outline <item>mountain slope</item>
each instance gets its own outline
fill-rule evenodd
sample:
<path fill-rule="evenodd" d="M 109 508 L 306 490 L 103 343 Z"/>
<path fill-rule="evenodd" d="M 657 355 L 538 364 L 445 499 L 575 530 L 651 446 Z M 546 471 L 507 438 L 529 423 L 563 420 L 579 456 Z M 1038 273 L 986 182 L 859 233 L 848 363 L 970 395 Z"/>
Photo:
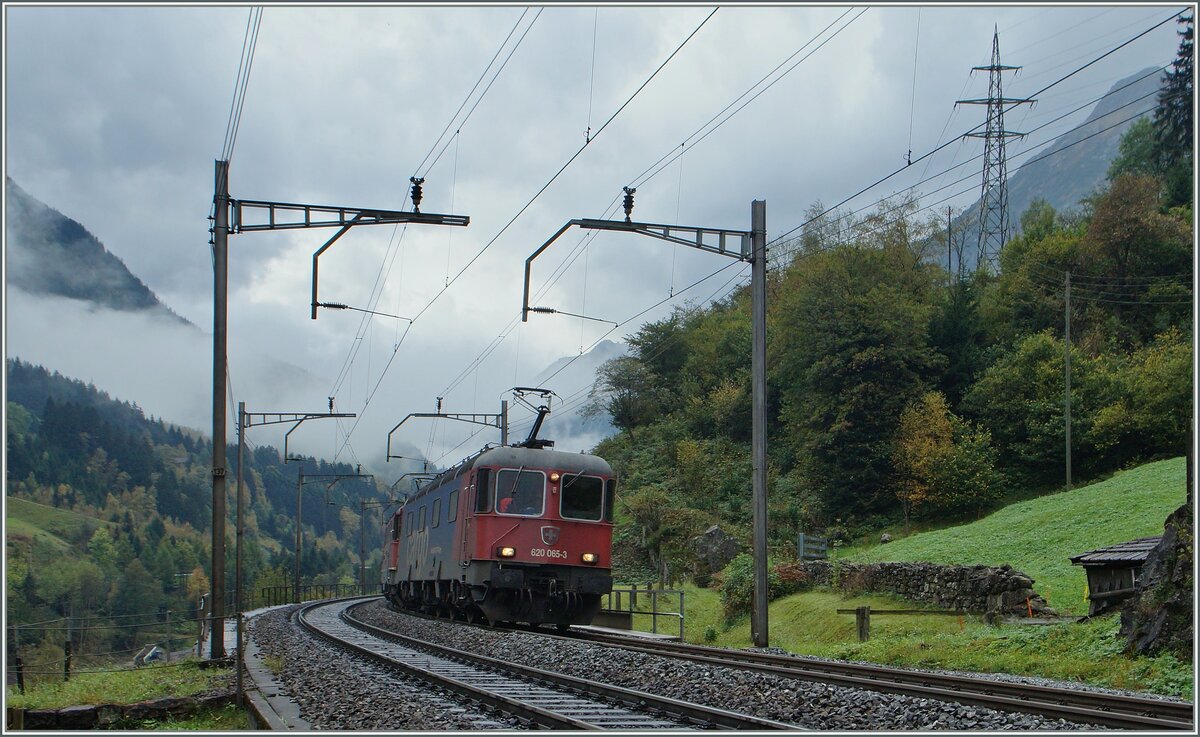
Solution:
<path fill-rule="evenodd" d="M 82 225 L 28 194 L 10 178 L 6 178 L 6 199 L 7 211 L 6 230 L 8 286 L 16 287 L 31 294 L 64 297 L 120 311 L 146 311 L 164 314 L 187 325 L 192 325 L 172 311 L 139 279 L 130 272 L 122 260 L 107 250 L 103 244 Z"/>

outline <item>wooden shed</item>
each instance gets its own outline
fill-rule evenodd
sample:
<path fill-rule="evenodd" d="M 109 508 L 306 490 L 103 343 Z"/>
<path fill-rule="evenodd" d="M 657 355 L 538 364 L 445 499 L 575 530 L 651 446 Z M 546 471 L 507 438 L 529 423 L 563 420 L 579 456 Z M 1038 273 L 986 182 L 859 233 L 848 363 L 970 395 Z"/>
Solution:
<path fill-rule="evenodd" d="M 1161 540 L 1161 536 L 1138 539 L 1087 552 L 1070 558 L 1072 564 L 1084 566 L 1088 582 L 1089 616 L 1105 611 L 1134 594 L 1141 579 L 1141 570 L 1150 553 Z"/>

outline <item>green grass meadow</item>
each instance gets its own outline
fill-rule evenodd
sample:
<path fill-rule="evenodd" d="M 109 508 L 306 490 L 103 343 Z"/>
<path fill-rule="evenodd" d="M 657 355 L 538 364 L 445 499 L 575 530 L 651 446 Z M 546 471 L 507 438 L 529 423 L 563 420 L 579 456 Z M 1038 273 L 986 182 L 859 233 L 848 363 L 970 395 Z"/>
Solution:
<path fill-rule="evenodd" d="M 36 540 L 39 545 L 50 545 L 54 549 L 64 553 L 71 548 L 69 540 L 79 538 L 83 529 L 89 535 L 97 526 L 108 523 L 84 515 L 22 499 L 9 497 L 5 499 L 6 509 L 5 528 L 7 538 L 22 537 Z"/>
<path fill-rule="evenodd" d="M 836 610 L 868 605 L 873 609 L 924 608 L 893 596 L 872 594 L 846 596 L 827 590 L 813 590 L 773 601 L 768 608 L 769 646 L 797 654 L 902 666 L 1037 676 L 1117 688 L 1146 691 L 1189 699 L 1193 697 L 1193 666 L 1168 655 L 1130 658 L 1122 653 L 1123 641 L 1118 638 L 1119 615 L 1114 613 L 1084 623 L 989 626 L 979 616 L 905 615 L 871 617 L 871 638 L 863 644 L 857 641 L 854 614 L 838 614 Z M 724 621 L 719 592 L 687 584 L 679 588 L 685 592 L 684 640 L 692 643 L 735 648 L 753 647 L 748 616 L 729 624 Z M 677 632 L 675 620 L 659 617 L 658 632 L 669 634 Z M 650 615 L 635 615 L 635 630 L 650 631 Z M 660 611 L 672 608 L 671 598 L 661 597 Z M 639 609 L 649 608 L 649 598 L 639 595 Z"/>
<path fill-rule="evenodd" d="M 1071 565 L 1069 557 L 1099 548 L 1137 538 L 1162 534 L 1165 518 L 1185 501 L 1185 461 L 1182 457 L 1140 466 L 1091 485 L 1012 504 L 976 522 L 922 533 L 865 549 L 843 549 L 839 557 L 855 562 L 912 561 L 968 565 L 1010 565 L 1034 578 L 1034 589 L 1061 613 L 1086 614 L 1086 575 L 1081 567 Z"/>
<path fill-rule="evenodd" d="M 9 688 L 6 697 L 7 705 L 27 709 L 55 708 L 67 705 L 128 704 L 170 696 L 188 696 L 223 687 L 229 682 L 230 670 L 218 668 L 201 668 L 198 661 L 185 661 L 172 665 L 149 666 L 132 670 L 90 672 L 82 671 L 72 673 L 71 680 L 40 683 L 21 694 L 13 687 Z"/>
<path fill-rule="evenodd" d="M 151 666 L 134 670 L 88 672 L 84 671 L 73 673 L 70 681 L 40 682 L 29 686 L 23 695 L 14 686 L 7 689 L 5 700 L 7 706 L 29 710 L 59 708 L 76 705 L 127 704 L 167 697 L 189 696 L 227 687 L 230 677 L 230 669 L 200 667 L 199 661 L 186 661 L 173 665 Z M 247 712 L 233 704 L 207 707 L 188 717 L 159 720 L 148 719 L 135 723 L 120 725 L 122 729 L 143 730 L 215 731 L 220 732 L 252 729 L 252 722 Z"/>
<path fill-rule="evenodd" d="M 872 609 L 929 608 L 885 594 L 844 595 L 822 588 L 773 601 L 768 608 L 769 645 L 799 654 L 902 666 L 1030 675 L 1193 698 L 1193 666 L 1168 655 L 1132 658 L 1123 654 L 1124 642 L 1118 637 L 1119 615 L 1114 613 L 1082 623 L 988 626 L 976 614 L 965 617 L 912 615 L 872 616 L 870 641 L 858 643 L 854 616 L 835 611 L 869 605 Z M 1086 613 L 1084 570 L 1070 564 L 1069 556 L 1136 538 L 1161 534 L 1165 518 L 1185 500 L 1183 457 L 1137 467 L 1090 486 L 1015 503 L 973 523 L 914 534 L 885 545 L 840 550 L 841 559 L 857 561 L 926 561 L 948 564 L 1011 565 L 1035 578 L 1035 589 L 1062 613 Z M 729 623 L 724 620 L 719 592 L 686 584 L 680 588 L 685 592 L 685 641 L 740 649 L 752 646 L 748 617 Z M 677 623 L 660 617 L 658 631 L 675 634 Z M 650 631 L 650 616 L 635 616 L 635 629 Z M 677 606 L 675 598 L 660 596 L 660 611 Z M 648 607 L 649 596 L 639 595 L 639 609 Z"/>

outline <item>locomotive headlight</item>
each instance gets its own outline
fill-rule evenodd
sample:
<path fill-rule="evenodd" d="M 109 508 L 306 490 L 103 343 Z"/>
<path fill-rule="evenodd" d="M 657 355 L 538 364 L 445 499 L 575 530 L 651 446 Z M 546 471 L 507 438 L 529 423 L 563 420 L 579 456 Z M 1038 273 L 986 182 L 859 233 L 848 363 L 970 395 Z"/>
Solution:
<path fill-rule="evenodd" d="M 556 472 L 552 472 L 549 477 L 549 481 L 552 483 L 557 483 L 560 478 L 560 474 Z"/>
<path fill-rule="evenodd" d="M 588 552 L 582 554 L 581 559 L 583 563 L 595 565 L 599 557 L 594 553 Z"/>
<path fill-rule="evenodd" d="M 510 558 L 514 557 L 516 552 L 514 547 L 501 547 L 498 552 L 499 557 L 506 558 Z"/>

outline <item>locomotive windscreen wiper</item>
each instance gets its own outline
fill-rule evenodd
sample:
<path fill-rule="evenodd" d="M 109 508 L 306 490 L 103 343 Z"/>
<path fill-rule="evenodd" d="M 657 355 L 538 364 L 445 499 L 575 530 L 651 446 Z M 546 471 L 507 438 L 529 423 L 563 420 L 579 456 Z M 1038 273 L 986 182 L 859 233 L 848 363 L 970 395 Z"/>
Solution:
<path fill-rule="evenodd" d="M 521 474 L 525 468 L 524 464 L 517 469 L 511 488 L 507 495 L 508 498 L 513 499 L 516 487 L 519 482 Z M 498 496 L 496 501 L 497 511 L 499 511 L 499 503 L 500 499 Z M 513 503 L 511 500 L 510 505 Z"/>

